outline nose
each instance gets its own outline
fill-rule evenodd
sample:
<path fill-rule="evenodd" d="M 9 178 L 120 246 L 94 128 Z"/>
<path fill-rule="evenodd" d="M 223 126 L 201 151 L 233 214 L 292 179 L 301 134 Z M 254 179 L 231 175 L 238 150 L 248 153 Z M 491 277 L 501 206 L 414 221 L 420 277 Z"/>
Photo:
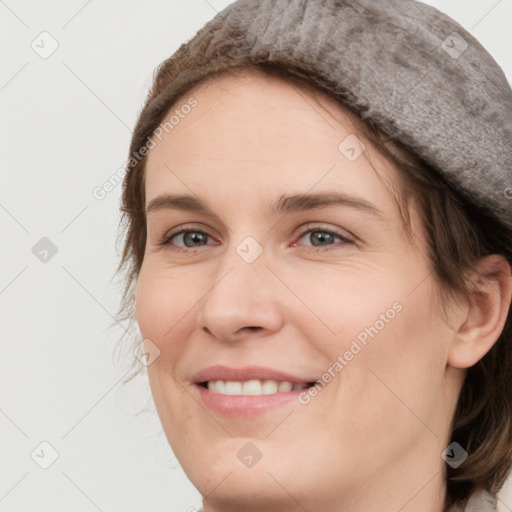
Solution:
<path fill-rule="evenodd" d="M 229 342 L 239 341 L 248 337 L 263 337 L 279 330 L 282 324 L 282 310 L 279 305 L 283 291 L 279 289 L 279 285 L 283 286 L 267 266 L 267 262 L 263 252 L 254 262 L 248 263 L 241 258 L 234 249 L 223 260 L 216 272 L 212 274 L 212 280 L 208 285 L 209 291 L 200 303 L 200 309 L 197 319 L 198 325 L 205 333 L 222 341 Z"/>

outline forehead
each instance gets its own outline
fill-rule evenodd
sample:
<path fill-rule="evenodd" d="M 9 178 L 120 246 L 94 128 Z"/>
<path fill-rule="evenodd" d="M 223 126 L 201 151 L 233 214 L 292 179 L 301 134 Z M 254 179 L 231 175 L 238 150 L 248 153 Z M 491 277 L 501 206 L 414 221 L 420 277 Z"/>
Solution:
<path fill-rule="evenodd" d="M 331 98 L 315 89 L 276 77 L 247 71 L 242 75 L 224 74 L 202 83 L 191 90 L 172 106 L 164 118 L 161 127 L 172 117 L 174 122 L 167 124 L 167 129 L 161 129 L 158 137 L 153 137 L 155 145 L 149 152 L 146 167 L 146 201 L 165 191 L 191 192 L 209 198 L 213 195 L 244 201 L 247 197 L 240 197 L 241 190 L 251 191 L 253 195 L 267 195 L 272 192 L 305 192 L 312 188 L 332 189 L 351 194 L 364 192 L 366 199 L 378 203 L 384 202 L 382 181 L 392 183 L 389 162 L 357 132 L 354 114 Z"/>

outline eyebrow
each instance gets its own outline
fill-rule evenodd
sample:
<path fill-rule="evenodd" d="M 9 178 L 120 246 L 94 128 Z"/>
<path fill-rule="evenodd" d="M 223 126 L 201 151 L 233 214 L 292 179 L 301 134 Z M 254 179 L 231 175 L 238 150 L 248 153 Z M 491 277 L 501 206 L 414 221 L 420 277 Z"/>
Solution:
<path fill-rule="evenodd" d="M 341 193 L 300 193 L 302 194 L 283 195 L 270 204 L 269 211 L 270 215 L 286 214 L 291 212 L 306 211 L 335 205 L 347 207 L 367 213 L 375 217 L 385 217 L 385 215 L 372 204 L 361 198 Z M 172 209 L 193 212 L 214 218 L 216 216 L 205 202 L 194 196 L 188 195 L 163 194 L 156 197 L 149 202 L 146 207 L 146 216 L 156 211 Z"/>

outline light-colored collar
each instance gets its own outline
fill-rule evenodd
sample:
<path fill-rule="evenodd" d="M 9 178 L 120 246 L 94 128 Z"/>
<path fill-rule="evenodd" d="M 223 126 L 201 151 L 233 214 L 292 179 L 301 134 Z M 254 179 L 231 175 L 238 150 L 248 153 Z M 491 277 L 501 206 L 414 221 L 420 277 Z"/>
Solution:
<path fill-rule="evenodd" d="M 449 508 L 447 512 L 498 512 L 497 503 L 497 498 L 488 493 L 484 491 L 478 491 L 473 494 L 469 500 L 465 508 L 461 508 L 461 507 L 457 505 L 453 505 Z"/>

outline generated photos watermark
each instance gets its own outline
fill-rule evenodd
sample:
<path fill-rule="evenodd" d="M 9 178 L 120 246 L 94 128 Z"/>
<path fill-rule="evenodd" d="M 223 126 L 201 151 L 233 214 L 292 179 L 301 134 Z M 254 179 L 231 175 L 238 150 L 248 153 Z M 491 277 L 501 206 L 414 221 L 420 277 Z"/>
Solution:
<path fill-rule="evenodd" d="M 318 395 L 318 393 L 324 389 L 326 385 L 334 379 L 368 344 L 369 338 L 374 339 L 403 309 L 402 304 L 397 301 L 383 313 L 379 314 L 379 319 L 375 321 L 373 325 L 365 328 L 353 339 L 349 348 L 342 355 L 338 355 L 336 359 L 333 363 L 322 375 L 319 381 L 298 395 L 298 400 L 302 405 L 306 405 L 310 403 L 311 399 Z"/>

